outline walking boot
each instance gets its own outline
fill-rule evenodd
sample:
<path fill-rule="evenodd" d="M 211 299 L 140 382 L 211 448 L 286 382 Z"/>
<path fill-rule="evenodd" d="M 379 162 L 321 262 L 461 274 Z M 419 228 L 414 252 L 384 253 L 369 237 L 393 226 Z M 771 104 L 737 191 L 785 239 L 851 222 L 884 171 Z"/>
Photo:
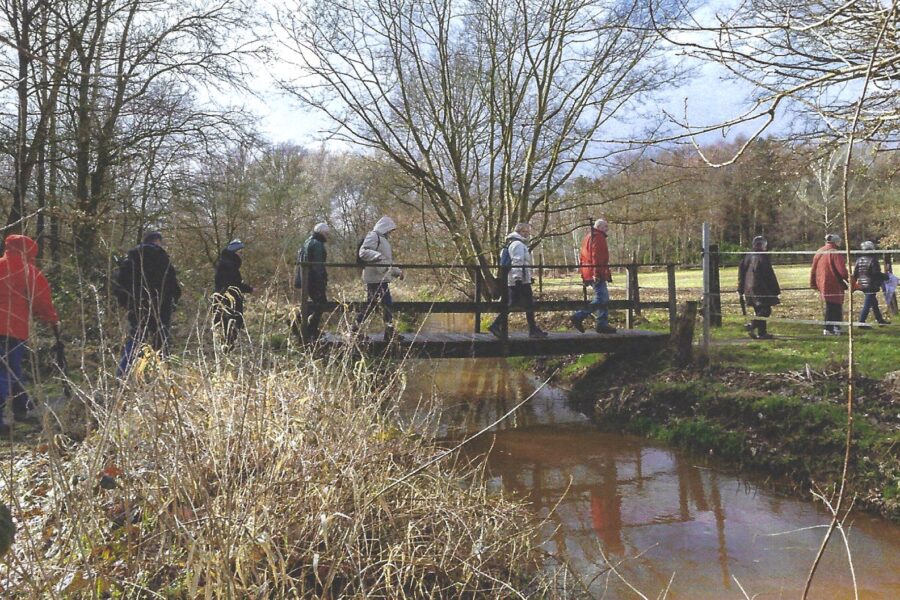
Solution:
<path fill-rule="evenodd" d="M 585 329 L 582 320 L 574 316 L 570 317 L 570 325 L 575 329 L 581 333 L 585 333 Z"/>
<path fill-rule="evenodd" d="M 507 336 L 506 332 L 496 323 L 489 326 L 488 331 L 496 337 L 501 340 L 506 340 Z"/>
<path fill-rule="evenodd" d="M 749 336 L 753 339 L 757 339 L 757 336 L 754 330 L 754 326 L 752 322 L 748 322 L 744 324 L 744 327 L 747 331 Z"/>
<path fill-rule="evenodd" d="M 607 324 L 596 324 L 595 329 L 596 333 L 601 334 L 614 334 L 618 331 L 613 327 Z"/>
<path fill-rule="evenodd" d="M 529 338 L 540 339 L 548 337 L 548 333 L 538 327 L 535 327 L 529 331 Z"/>
<path fill-rule="evenodd" d="M 399 336 L 396 332 L 394 326 L 386 326 L 383 336 L 383 340 L 387 343 L 392 343 L 399 340 Z"/>

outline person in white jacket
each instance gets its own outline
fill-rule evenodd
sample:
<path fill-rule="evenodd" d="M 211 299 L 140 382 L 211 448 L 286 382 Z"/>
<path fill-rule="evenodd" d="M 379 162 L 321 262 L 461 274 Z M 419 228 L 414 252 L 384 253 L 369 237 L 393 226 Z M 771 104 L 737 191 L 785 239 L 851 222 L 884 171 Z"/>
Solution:
<path fill-rule="evenodd" d="M 547 334 L 536 325 L 534 310 L 530 310 L 533 305 L 532 276 L 532 268 L 533 262 L 531 253 L 526 242 L 530 235 L 531 229 L 529 223 L 519 223 L 507 237 L 506 246 L 509 252 L 511 265 L 508 269 L 507 277 L 508 293 L 508 303 L 511 307 L 516 306 L 526 308 L 526 316 L 529 328 L 529 336 L 533 338 L 547 338 Z M 500 339 L 506 339 L 508 332 L 508 313 L 500 313 L 489 327 L 490 332 Z"/>
<path fill-rule="evenodd" d="M 392 248 L 388 238 L 391 232 L 397 228 L 396 223 L 389 217 L 385 216 L 378 220 L 373 229 L 365 237 L 358 250 L 358 258 L 365 266 L 362 272 L 362 277 L 367 289 L 367 306 L 357 314 L 356 323 L 353 328 L 354 332 L 358 332 L 361 324 L 380 303 L 382 307 L 385 327 L 384 339 L 389 342 L 394 336 L 392 304 L 389 283 L 396 279 L 403 279 L 404 275 L 401 269 L 393 265 Z"/>

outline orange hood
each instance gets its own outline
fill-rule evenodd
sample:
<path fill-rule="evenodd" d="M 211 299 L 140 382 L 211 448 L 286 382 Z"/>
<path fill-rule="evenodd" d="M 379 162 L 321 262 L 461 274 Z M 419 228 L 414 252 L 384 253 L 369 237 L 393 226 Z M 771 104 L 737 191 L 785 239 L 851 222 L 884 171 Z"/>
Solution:
<path fill-rule="evenodd" d="M 22 256 L 30 263 L 36 259 L 38 248 L 36 242 L 28 236 L 22 235 L 14 234 L 6 237 L 5 242 L 5 251 L 11 254 Z"/>

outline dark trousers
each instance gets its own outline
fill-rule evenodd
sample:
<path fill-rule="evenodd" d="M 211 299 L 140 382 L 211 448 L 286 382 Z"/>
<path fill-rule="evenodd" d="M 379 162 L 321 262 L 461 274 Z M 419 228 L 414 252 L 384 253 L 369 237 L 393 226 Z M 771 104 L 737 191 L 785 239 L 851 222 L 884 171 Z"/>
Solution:
<path fill-rule="evenodd" d="M 310 301 L 308 308 L 309 313 L 306 319 L 306 331 L 308 335 L 317 336 L 320 332 L 320 326 L 322 314 L 322 305 L 327 302 L 326 285 L 324 282 L 320 283 L 311 280 L 308 291 L 305 290 L 300 293 L 308 293 L 308 297 Z"/>
<path fill-rule="evenodd" d="M 843 321 L 842 304 L 840 303 L 825 302 L 825 311 L 824 320 L 827 322 L 839 322 Z M 828 331 L 840 331 L 840 326 L 835 324 L 826 324 L 824 329 Z"/>
<path fill-rule="evenodd" d="M 155 351 L 165 355 L 168 349 L 170 320 L 171 316 L 169 313 L 158 316 L 150 314 L 136 314 L 132 311 L 129 315 L 130 329 L 129 336 L 125 344 L 117 372 L 117 376 L 122 377 L 127 373 L 142 346 L 148 345 Z"/>
<path fill-rule="evenodd" d="M 525 308 L 527 321 L 530 331 L 537 329 L 534 310 L 529 310 L 533 307 L 534 301 L 533 293 L 531 284 L 519 284 L 517 285 L 508 287 L 508 305 L 512 307 Z M 508 313 L 504 312 L 497 315 L 490 327 L 497 328 L 505 332 L 508 328 Z"/>
<path fill-rule="evenodd" d="M 367 303 L 365 308 L 357 314 L 356 321 L 359 326 L 375 309 L 380 304 L 383 310 L 383 321 L 386 326 L 392 326 L 393 320 L 393 303 L 388 283 L 383 282 L 381 283 L 371 283 L 367 284 Z"/>
<path fill-rule="evenodd" d="M 874 292 L 866 292 L 862 309 L 860 316 L 860 322 L 865 323 L 870 311 L 874 313 L 875 318 L 878 323 L 883 323 L 885 320 L 880 310 L 878 299 L 878 291 Z"/>
<path fill-rule="evenodd" d="M 230 350 L 236 341 L 240 332 L 244 327 L 244 303 L 243 294 L 239 288 L 232 286 L 222 292 L 213 293 L 213 325 L 221 334 L 225 350 Z"/>
<path fill-rule="evenodd" d="M 767 305 L 753 305 L 754 310 L 756 317 L 770 317 L 772 313 L 772 307 Z M 767 321 L 762 319 L 754 319 L 751 324 L 752 328 L 756 329 L 759 335 L 767 335 Z"/>
<path fill-rule="evenodd" d="M 25 342 L 16 338 L 0 336 L 0 425 L 3 421 L 3 413 L 8 397 L 13 396 L 13 414 L 18 417 L 24 416 L 27 412 L 29 400 L 22 383 L 23 373 L 23 362 L 25 350 Z"/>

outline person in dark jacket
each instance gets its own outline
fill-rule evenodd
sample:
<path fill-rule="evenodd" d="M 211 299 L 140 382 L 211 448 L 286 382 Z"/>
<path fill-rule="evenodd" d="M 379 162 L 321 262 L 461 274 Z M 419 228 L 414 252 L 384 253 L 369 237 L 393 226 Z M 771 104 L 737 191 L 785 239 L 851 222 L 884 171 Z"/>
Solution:
<path fill-rule="evenodd" d="M 874 313 L 876 320 L 879 324 L 889 324 L 881 313 L 878 301 L 878 295 L 888 277 L 881 269 L 877 258 L 874 253 L 861 256 L 856 260 L 853 271 L 853 276 L 865 296 L 860 318 L 860 323 L 865 323 L 870 311 Z M 870 241 L 866 241 L 861 244 L 861 250 L 865 252 L 874 252 L 875 244 Z"/>
<path fill-rule="evenodd" d="M 237 339 L 239 333 L 244 327 L 244 294 L 253 292 L 254 288 L 243 281 L 240 271 L 242 260 L 240 253 L 246 245 L 239 239 L 234 239 L 223 249 L 216 263 L 214 280 L 215 292 L 212 297 L 213 303 L 213 327 L 221 332 L 225 350 L 230 349 Z"/>
<path fill-rule="evenodd" d="M 761 317 L 745 325 L 751 338 L 758 339 L 772 339 L 772 335 L 768 333 L 766 319 L 772 315 L 772 307 L 779 304 L 780 287 L 767 253 L 767 240 L 760 235 L 753 239 L 753 253 L 745 255 L 739 267 L 738 280 L 738 292 L 745 297 L 747 304 L 753 307 L 756 316 Z"/>
<path fill-rule="evenodd" d="M 118 370 L 119 376 L 124 376 L 128 371 L 138 350 L 146 343 L 156 351 L 166 354 L 172 315 L 182 292 L 177 279 L 176 271 L 163 247 L 163 235 L 155 231 L 145 235 L 141 244 L 129 251 L 127 257 L 120 264 L 115 283 L 115 294 L 120 305 L 128 311 L 130 333 L 124 347 Z"/>
<path fill-rule="evenodd" d="M 325 266 L 327 259 L 326 243 L 328 239 L 330 231 L 328 224 L 323 222 L 315 225 L 312 233 L 307 239 L 299 251 L 297 257 L 298 265 L 294 284 L 301 294 L 307 294 L 312 304 L 310 314 L 301 316 L 302 321 L 300 335 L 302 339 L 314 339 L 320 335 L 320 325 L 322 312 L 321 305 L 327 301 L 327 271 Z M 302 280 L 303 269 L 299 263 L 312 263 L 308 268 L 308 280 L 305 286 Z"/>

